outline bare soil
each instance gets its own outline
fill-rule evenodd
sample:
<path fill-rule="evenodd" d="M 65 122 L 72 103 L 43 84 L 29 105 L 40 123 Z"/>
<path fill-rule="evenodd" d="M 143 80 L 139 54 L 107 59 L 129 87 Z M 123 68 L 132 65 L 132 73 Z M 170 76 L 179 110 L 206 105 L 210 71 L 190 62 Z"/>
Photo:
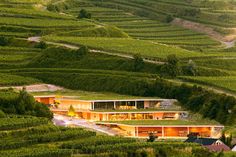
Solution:
<path fill-rule="evenodd" d="M 226 36 L 224 36 L 218 32 L 217 32 L 212 28 L 206 25 L 199 23 L 186 20 L 179 18 L 175 18 L 172 22 L 173 25 L 181 26 L 182 27 L 196 31 L 202 33 L 206 34 L 213 39 L 218 41 L 225 45 L 226 48 L 234 47 L 235 45 L 235 39 L 236 35 L 234 34 Z M 236 30 L 235 28 L 231 28 L 234 29 Z"/>

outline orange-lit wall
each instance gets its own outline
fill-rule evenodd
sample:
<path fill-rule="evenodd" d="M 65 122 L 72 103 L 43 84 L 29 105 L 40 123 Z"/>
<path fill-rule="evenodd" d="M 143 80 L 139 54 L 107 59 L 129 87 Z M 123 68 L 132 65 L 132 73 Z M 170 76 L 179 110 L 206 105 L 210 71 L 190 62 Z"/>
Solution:
<path fill-rule="evenodd" d="M 199 133 L 201 137 L 212 137 L 211 130 L 214 127 L 206 127 L 198 126 L 194 127 L 182 126 L 176 126 L 170 127 L 172 126 L 167 126 L 147 127 L 143 127 L 139 126 L 141 127 L 136 127 L 136 137 L 148 137 L 150 133 L 153 133 L 159 137 L 168 138 L 183 137 L 187 137 L 188 134 L 192 132 Z M 222 130 L 219 130 L 219 134 L 221 131 Z M 212 138 L 216 138 L 218 137 L 214 137 Z M 133 127 L 135 127 L 134 125 Z"/>
<path fill-rule="evenodd" d="M 164 136 L 169 137 L 187 137 L 188 133 L 188 131 L 187 127 L 165 127 L 164 130 Z"/>
<path fill-rule="evenodd" d="M 200 136 L 206 137 L 210 137 L 211 135 L 211 127 L 189 127 L 190 134 L 191 132 L 196 133 L 196 132 L 200 134 Z"/>
<path fill-rule="evenodd" d="M 68 108 L 72 105 L 75 110 L 90 110 L 92 109 L 92 105 L 91 102 L 82 101 L 76 100 L 60 99 L 56 99 L 57 102 L 59 102 L 58 109 L 66 109 L 64 110 L 70 109 Z"/>
<path fill-rule="evenodd" d="M 149 133 L 155 133 L 153 134 L 159 137 L 163 136 L 162 135 L 162 127 L 136 127 L 136 131 L 138 132 L 138 136 L 141 137 L 145 137 L 149 136 Z"/>
<path fill-rule="evenodd" d="M 35 100 L 38 102 L 45 104 L 54 104 L 55 97 L 35 97 Z"/>

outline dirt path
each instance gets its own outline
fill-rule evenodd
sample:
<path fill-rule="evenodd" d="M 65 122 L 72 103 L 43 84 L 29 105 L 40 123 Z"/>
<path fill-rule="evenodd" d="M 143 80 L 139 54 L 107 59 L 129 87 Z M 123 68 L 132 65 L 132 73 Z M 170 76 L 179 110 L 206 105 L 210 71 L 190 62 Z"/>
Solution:
<path fill-rule="evenodd" d="M 0 87 L 0 89 L 4 89 L 11 88 L 18 90 L 23 90 L 21 89 L 26 88 L 26 91 L 31 92 L 52 92 L 60 90 L 63 90 L 64 88 L 50 84 L 34 84 L 34 85 L 18 86 L 12 86 Z"/>
<path fill-rule="evenodd" d="M 113 56 L 116 56 L 124 58 L 133 59 L 133 56 L 131 55 L 121 53 L 109 52 L 95 49 L 91 49 L 88 51 L 95 53 L 100 53 Z M 46 41 L 47 44 L 58 46 L 65 47 L 71 49 L 78 49 L 81 47 L 71 44 L 60 43 L 54 42 Z M 165 62 L 158 61 L 144 58 L 144 62 L 156 64 L 164 64 Z M 29 37 L 27 40 L 31 42 L 39 42 L 41 41 L 41 37 L 37 37 L 39 36 L 35 37 Z"/>
<path fill-rule="evenodd" d="M 206 25 L 195 22 L 190 21 L 178 18 L 175 18 L 171 23 L 174 25 L 180 26 L 185 28 L 189 29 L 202 33 L 206 34 L 213 39 L 218 41 L 225 45 L 225 48 L 230 48 L 235 46 L 235 36 L 231 35 L 232 36 L 224 36 L 217 32 L 212 28 Z"/>

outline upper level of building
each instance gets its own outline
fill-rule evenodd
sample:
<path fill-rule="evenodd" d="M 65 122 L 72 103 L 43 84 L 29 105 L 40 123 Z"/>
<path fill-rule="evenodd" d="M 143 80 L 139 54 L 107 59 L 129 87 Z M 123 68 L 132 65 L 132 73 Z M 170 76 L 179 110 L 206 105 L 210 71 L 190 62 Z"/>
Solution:
<path fill-rule="evenodd" d="M 63 96 L 59 97 L 52 95 L 48 95 L 50 96 L 35 96 L 36 101 L 46 104 L 48 104 L 54 108 L 62 110 L 68 110 L 72 105 L 76 112 L 77 111 L 100 111 L 98 112 L 105 111 L 118 111 L 116 112 L 127 110 L 146 110 L 148 111 L 153 110 L 158 111 L 156 110 L 163 111 L 179 111 L 182 109 L 174 103 L 178 102 L 174 99 L 132 99 L 110 100 L 82 100 L 77 97 L 73 97 Z"/>

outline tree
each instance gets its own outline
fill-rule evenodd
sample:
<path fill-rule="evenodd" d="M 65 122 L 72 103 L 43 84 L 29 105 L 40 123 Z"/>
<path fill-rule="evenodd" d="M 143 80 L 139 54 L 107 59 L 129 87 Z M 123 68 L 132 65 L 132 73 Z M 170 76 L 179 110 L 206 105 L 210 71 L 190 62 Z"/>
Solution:
<path fill-rule="evenodd" d="M 0 36 L 0 46 L 6 46 L 10 44 L 11 40 L 11 38 L 2 36 Z"/>
<path fill-rule="evenodd" d="M 168 23 L 172 22 L 174 19 L 172 15 L 167 15 L 166 18 L 165 22 L 166 21 Z"/>
<path fill-rule="evenodd" d="M 88 13 L 87 10 L 83 9 L 81 9 L 77 18 L 81 19 L 86 18 L 91 19 L 91 13 Z"/>
<path fill-rule="evenodd" d="M 230 133 L 223 132 L 221 138 L 219 139 L 227 145 L 227 146 L 231 147 L 232 145 L 231 146 L 232 140 L 232 134 Z"/>
<path fill-rule="evenodd" d="M 19 105 L 16 107 L 18 108 L 20 113 L 25 112 L 25 110 L 33 110 L 35 107 L 35 98 L 34 100 L 33 96 L 29 95 L 24 87 L 20 92 L 18 99 Z"/>
<path fill-rule="evenodd" d="M 68 112 L 68 115 L 72 117 L 76 115 L 74 107 L 73 107 L 71 104 Z"/>
<path fill-rule="evenodd" d="M 175 56 L 177 55 L 168 55 L 166 61 L 167 59 L 167 63 L 166 63 L 161 67 L 161 71 L 162 75 L 166 76 L 175 77 L 180 74 L 180 69 L 178 63 L 179 61 L 177 57 Z"/>
<path fill-rule="evenodd" d="M 148 142 L 153 142 L 159 137 L 157 136 L 153 133 L 151 133 L 153 132 L 149 133 L 149 137 L 147 141 Z"/>
<path fill-rule="evenodd" d="M 79 58 L 84 56 L 88 54 L 89 52 L 88 47 L 86 46 L 81 46 L 77 51 L 76 49 L 76 53 Z"/>
<path fill-rule="evenodd" d="M 35 45 L 35 48 L 46 49 L 47 47 L 47 46 L 46 42 L 42 41 L 41 41 Z"/>
<path fill-rule="evenodd" d="M 191 76 L 195 76 L 197 72 L 197 68 L 195 62 L 191 60 L 188 61 L 187 70 L 188 74 L 193 75 Z"/>
<path fill-rule="evenodd" d="M 144 62 L 142 57 L 138 54 L 134 55 L 133 59 L 134 57 L 134 66 L 133 67 L 134 71 L 140 71 L 144 66 Z"/>

